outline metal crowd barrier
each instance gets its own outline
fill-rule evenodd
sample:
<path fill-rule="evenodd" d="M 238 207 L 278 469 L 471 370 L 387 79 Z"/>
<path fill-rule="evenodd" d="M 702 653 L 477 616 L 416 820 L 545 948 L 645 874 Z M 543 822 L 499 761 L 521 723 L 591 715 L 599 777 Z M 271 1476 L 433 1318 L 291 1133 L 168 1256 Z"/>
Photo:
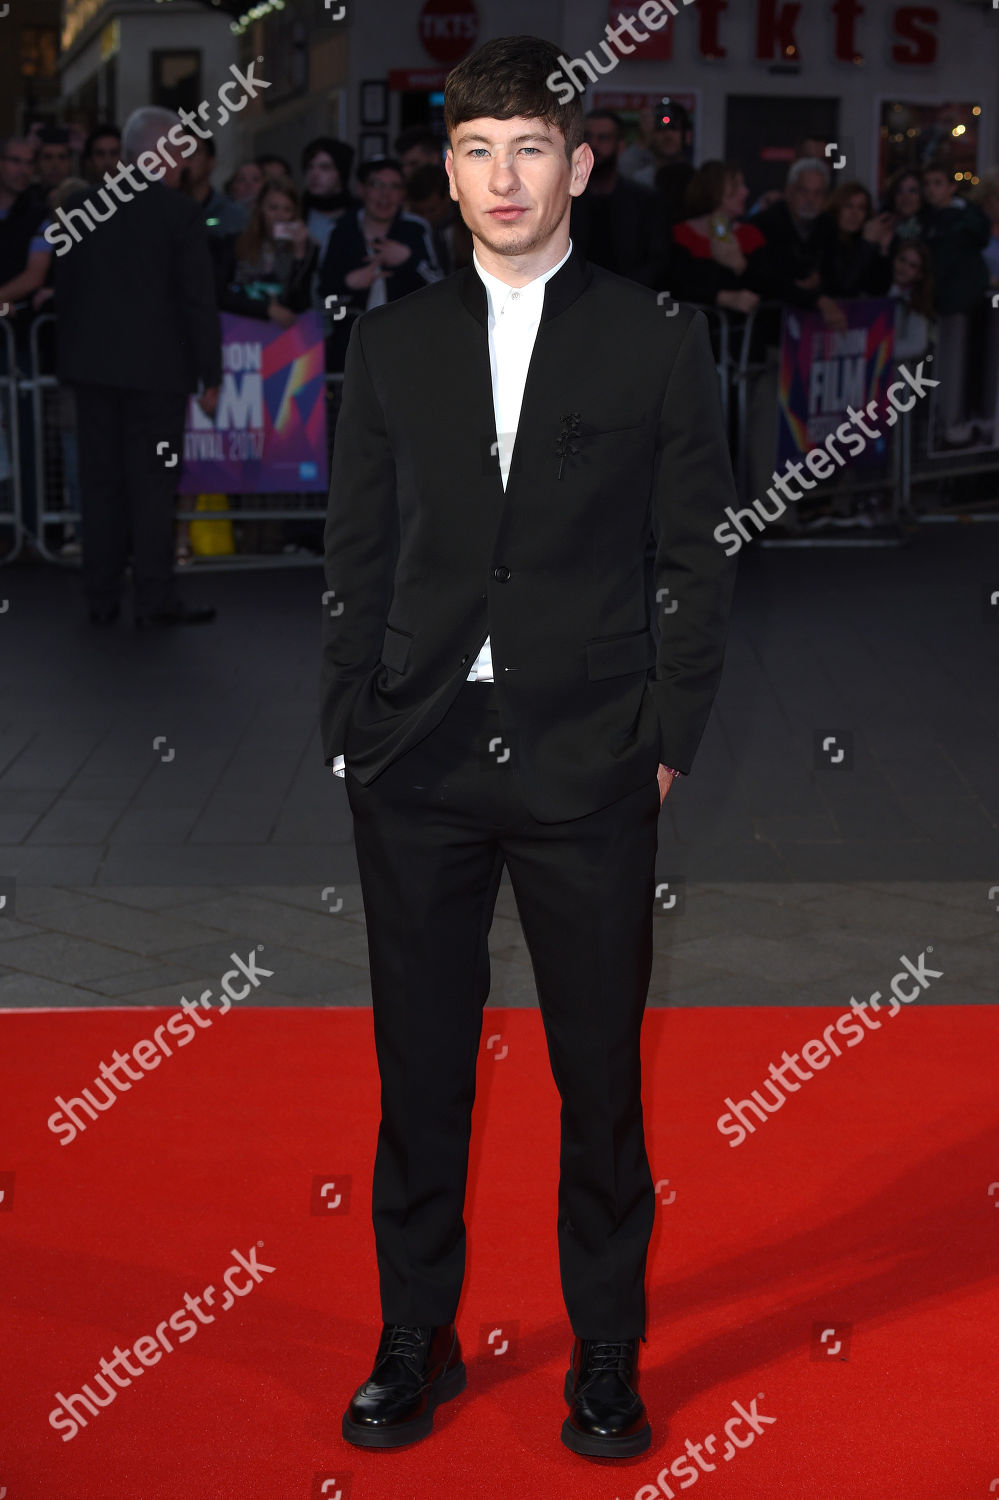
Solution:
<path fill-rule="evenodd" d="M 63 445 L 63 433 L 74 434 L 71 393 L 61 392 L 55 373 L 44 369 L 52 361 L 43 350 L 43 340 L 54 351 L 55 314 L 42 314 L 33 321 L 30 334 L 30 375 L 20 382 L 22 391 L 31 393 L 34 494 L 35 499 L 33 544 L 43 559 L 53 562 L 78 561 L 78 550 L 62 556 L 59 547 L 50 544 L 45 528 L 62 524 L 64 544 L 73 537 L 81 516 L 70 493 L 72 482 L 72 456 Z"/>
<path fill-rule="evenodd" d="M 14 333 L 10 322 L 5 315 L 0 320 L 0 535 L 8 537 L 9 543 L 0 552 L 0 563 L 13 561 L 22 550 L 24 535 L 22 508 L 18 386 Z"/>
<path fill-rule="evenodd" d="M 983 340 L 983 367 L 973 373 L 977 378 L 969 383 L 982 408 L 967 425 L 973 430 L 967 442 L 949 447 L 942 413 L 938 413 L 932 400 L 919 403 L 906 420 L 911 429 L 902 484 L 903 508 L 908 518 L 916 524 L 986 522 L 999 522 L 999 478 L 987 494 L 975 495 L 967 482 L 999 471 L 999 294 L 990 289 L 984 296 L 979 327 Z M 936 378 L 947 380 L 952 374 L 938 358 L 931 372 Z"/>
<path fill-rule="evenodd" d="M 43 314 L 33 321 L 30 338 L 30 376 L 18 382 L 22 391 L 30 394 L 34 453 L 35 528 L 31 540 L 43 560 L 58 564 L 76 566 L 79 562 L 78 530 L 81 520 L 76 492 L 75 428 L 71 391 L 61 387 L 51 367 L 55 314 Z M 227 494 L 224 509 L 196 509 L 195 496 L 178 496 L 175 518 L 179 522 L 229 520 L 236 529 L 237 551 L 230 553 L 192 556 L 188 565 L 200 572 L 259 567 L 283 567 L 315 564 L 321 551 L 321 526 L 326 516 L 328 490 L 312 493 Z M 327 464 L 331 458 L 334 433 L 341 402 L 343 373 L 327 374 Z M 253 540 L 269 543 L 274 550 L 253 550 Z M 61 537 L 54 541 L 49 532 L 61 527 Z M 306 540 L 307 523 L 315 524 Z M 297 533 L 299 543 L 286 540 Z"/>
<path fill-rule="evenodd" d="M 18 379 L 12 327 L 0 318 L 5 373 L 0 376 L 0 527 L 14 534 L 8 561 L 20 551 L 27 532 L 23 518 L 17 393 L 31 397 L 35 523 L 32 539 L 41 557 L 53 563 L 79 563 L 79 518 L 75 474 L 75 435 L 70 392 L 61 390 L 50 365 L 55 317 L 47 313 L 35 319 L 30 336 L 30 374 Z M 956 505 L 939 509 L 920 502 L 916 492 L 930 483 L 938 489 L 970 476 L 999 473 L 999 451 L 983 447 L 969 453 L 930 453 L 931 409 L 924 400 L 890 430 L 886 462 L 874 471 L 848 464 L 839 483 L 824 481 L 814 497 L 826 503 L 874 491 L 880 499 L 879 519 L 901 534 L 905 524 L 962 519 L 999 520 L 997 491 L 970 512 Z M 196 509 L 194 496 L 178 497 L 176 517 L 179 522 L 226 520 L 234 525 L 237 551 L 227 554 L 191 556 L 195 571 L 313 564 L 321 551 L 321 524 L 326 517 L 326 490 L 313 494 L 229 494 L 222 510 Z M 741 505 L 753 502 L 751 466 L 753 444 L 773 440 L 776 456 L 776 414 L 767 399 L 767 429 L 753 431 L 751 404 L 754 382 L 775 378 L 772 352 L 757 337 L 762 317 L 780 315 L 781 304 L 766 302 L 748 315 L 694 303 L 708 318 Z M 762 534 L 764 545 L 843 545 L 835 534 L 820 534 L 820 521 L 790 504 L 781 519 Z M 327 443 L 330 457 L 342 395 L 343 374 L 327 374 Z M 994 353 L 990 345 L 990 377 L 999 386 L 999 309 L 991 310 Z M 992 439 L 999 445 L 999 410 Z M 55 541 L 48 533 L 61 526 L 61 537 Z"/>

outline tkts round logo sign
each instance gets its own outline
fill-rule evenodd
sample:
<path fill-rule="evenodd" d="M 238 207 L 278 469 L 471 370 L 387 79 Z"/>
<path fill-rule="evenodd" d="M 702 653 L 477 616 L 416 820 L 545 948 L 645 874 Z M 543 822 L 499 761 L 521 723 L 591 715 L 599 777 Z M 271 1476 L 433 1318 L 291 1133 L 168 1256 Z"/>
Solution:
<path fill-rule="evenodd" d="M 480 19 L 473 0 L 425 0 L 419 19 L 420 40 L 427 53 L 440 63 L 454 64 L 461 60 L 476 44 L 479 33 Z"/>

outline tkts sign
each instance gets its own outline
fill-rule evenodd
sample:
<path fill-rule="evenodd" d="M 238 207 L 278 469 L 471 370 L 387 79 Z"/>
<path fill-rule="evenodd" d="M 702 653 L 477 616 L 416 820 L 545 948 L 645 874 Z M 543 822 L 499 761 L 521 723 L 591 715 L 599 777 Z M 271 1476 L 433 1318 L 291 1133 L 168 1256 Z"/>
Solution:
<path fill-rule="evenodd" d="M 698 0 L 695 6 L 688 0 L 649 0 L 644 4 L 609 0 L 608 15 L 612 25 L 622 16 L 631 16 L 648 30 L 649 40 L 635 49 L 634 60 L 671 57 L 674 31 L 673 24 L 663 27 L 663 20 L 677 15 L 698 28 L 698 50 L 706 61 L 728 57 L 725 13 L 730 9 L 729 0 Z M 764 63 L 804 61 L 798 34 L 805 0 L 756 0 L 755 58 Z M 931 5 L 905 5 L 895 7 L 891 15 L 891 59 L 898 65 L 930 66 L 937 60 L 939 9 Z M 872 7 L 861 0 L 831 0 L 828 9 L 834 19 L 834 50 L 836 59 L 850 63 L 864 61 L 863 43 L 870 24 L 862 19 Z"/>

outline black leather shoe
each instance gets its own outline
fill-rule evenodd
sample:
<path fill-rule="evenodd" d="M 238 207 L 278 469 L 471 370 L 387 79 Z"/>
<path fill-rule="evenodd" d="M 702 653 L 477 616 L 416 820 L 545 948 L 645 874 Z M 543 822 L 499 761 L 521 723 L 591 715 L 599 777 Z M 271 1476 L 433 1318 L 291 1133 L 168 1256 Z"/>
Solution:
<path fill-rule="evenodd" d="M 562 1427 L 561 1440 L 577 1454 L 604 1458 L 631 1457 L 643 1452 L 651 1445 L 651 1430 L 644 1405 L 636 1390 L 638 1339 L 616 1342 L 589 1340 L 575 1338 L 565 1385 L 565 1399 L 570 1403 L 570 1412 Z"/>
<path fill-rule="evenodd" d="M 385 1324 L 383 1328 L 371 1376 L 356 1391 L 342 1420 L 343 1438 L 361 1447 L 390 1448 L 417 1441 L 431 1434 L 435 1406 L 458 1395 L 466 1386 L 466 1373 L 455 1325 L 413 1327 Z"/>
<path fill-rule="evenodd" d="M 120 605 L 115 604 L 105 608 L 91 608 L 89 612 L 89 619 L 92 624 L 101 626 L 113 624 L 120 616 Z"/>
<path fill-rule="evenodd" d="M 217 612 L 215 606 L 193 607 L 185 605 L 179 605 L 167 610 L 138 615 L 134 618 L 136 626 L 141 628 L 151 624 L 160 625 L 199 624 L 208 622 L 215 618 Z"/>

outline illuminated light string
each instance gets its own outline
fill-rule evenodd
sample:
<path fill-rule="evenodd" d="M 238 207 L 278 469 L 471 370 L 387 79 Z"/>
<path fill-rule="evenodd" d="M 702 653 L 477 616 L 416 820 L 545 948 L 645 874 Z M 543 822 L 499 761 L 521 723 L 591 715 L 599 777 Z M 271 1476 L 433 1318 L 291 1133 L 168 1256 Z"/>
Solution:
<path fill-rule="evenodd" d="M 236 20 L 230 23 L 230 31 L 236 35 L 242 35 L 253 21 L 261 19 L 273 11 L 285 9 L 286 0 L 261 0 Z"/>

